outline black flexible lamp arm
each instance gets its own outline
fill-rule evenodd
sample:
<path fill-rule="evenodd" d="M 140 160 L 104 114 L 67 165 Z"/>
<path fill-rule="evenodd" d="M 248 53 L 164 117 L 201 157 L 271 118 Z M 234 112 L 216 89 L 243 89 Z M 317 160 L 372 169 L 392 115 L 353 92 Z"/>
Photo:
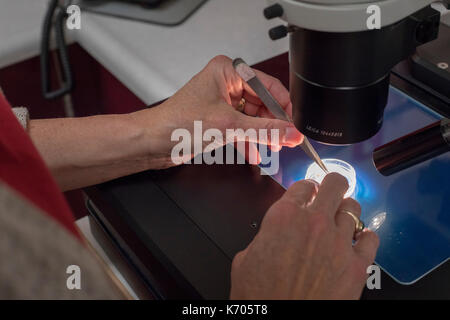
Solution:
<path fill-rule="evenodd" d="M 58 5 L 58 0 L 50 0 L 49 6 L 46 13 L 42 29 L 41 50 L 41 54 L 40 58 L 41 64 L 41 80 L 43 96 L 47 99 L 52 99 L 60 97 L 71 91 L 73 87 L 73 80 L 69 60 L 67 47 L 64 34 L 64 24 L 66 16 L 66 13 L 64 9 Z M 51 92 L 50 83 L 50 37 L 53 25 L 55 29 L 56 46 L 59 53 L 59 60 L 62 72 L 63 82 L 62 87 Z"/>

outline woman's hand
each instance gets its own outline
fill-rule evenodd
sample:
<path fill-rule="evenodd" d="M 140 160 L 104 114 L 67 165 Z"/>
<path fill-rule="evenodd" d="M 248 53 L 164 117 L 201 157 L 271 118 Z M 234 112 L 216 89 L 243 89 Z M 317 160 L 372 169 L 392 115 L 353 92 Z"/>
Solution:
<path fill-rule="evenodd" d="M 356 236 L 356 243 L 352 245 L 355 228 L 355 223 L 352 217 L 339 210 L 346 210 L 360 216 L 362 210 L 357 202 L 350 198 L 342 199 L 348 188 L 347 179 L 335 173 L 328 174 L 319 187 L 313 182 L 305 180 L 296 183 L 269 209 L 255 238 L 245 250 L 237 254 L 233 261 L 231 299 L 359 299 L 367 278 L 367 267 L 373 263 L 379 243 L 375 233 L 365 230 Z"/>
<path fill-rule="evenodd" d="M 217 128 L 223 135 L 224 139 L 223 143 L 219 142 L 215 147 L 220 147 L 232 141 L 225 141 L 226 135 L 226 129 L 255 129 L 258 133 L 258 129 L 267 129 L 269 134 L 268 138 L 259 135 L 255 141 L 246 136 L 237 136 L 234 142 L 246 140 L 250 145 L 249 152 L 257 153 L 257 149 L 252 143 L 260 143 L 270 145 L 272 150 L 279 151 L 283 146 L 292 147 L 299 145 L 303 139 L 302 134 L 290 123 L 275 119 L 262 103 L 251 88 L 243 81 L 234 69 L 230 58 L 223 56 L 218 56 L 211 60 L 207 66 L 172 97 L 161 105 L 151 109 L 138 112 L 132 115 L 142 126 L 147 128 L 148 144 L 150 159 L 153 169 L 170 167 L 175 165 L 171 156 L 172 149 L 179 141 L 171 141 L 171 136 L 174 130 L 182 128 L 187 129 L 193 137 L 194 121 L 202 121 L 203 132 L 211 128 Z M 292 116 L 292 106 L 288 92 L 280 81 L 256 70 L 257 75 L 274 97 L 287 112 Z M 270 140 L 270 129 L 279 129 L 279 143 Z M 243 112 L 237 111 L 243 97 L 246 102 Z M 196 155 L 192 147 L 192 153 L 184 161 Z M 259 154 L 252 159 L 256 159 L 256 163 L 260 161 Z M 210 143 L 204 143 L 203 147 Z"/>
<path fill-rule="evenodd" d="M 274 144 L 273 149 L 278 150 L 282 146 L 293 147 L 302 142 L 303 137 L 290 123 L 274 119 L 254 93 L 241 79 L 235 71 L 229 58 L 220 56 L 213 59 L 207 66 L 172 97 L 162 104 L 156 107 L 129 114 L 96 116 L 81 118 L 70 118 L 35 120 L 30 121 L 29 134 L 55 178 L 63 190 L 70 190 L 96 184 L 123 176 L 151 169 L 161 169 L 179 164 L 179 160 L 185 161 L 202 152 L 207 143 L 191 151 L 179 159 L 172 159 L 172 149 L 180 142 L 172 140 L 172 134 L 177 129 L 185 129 L 193 137 L 194 121 L 202 121 L 203 131 L 214 127 L 226 138 L 226 129 L 279 129 L 279 142 L 269 136 L 264 139 L 249 139 L 244 135 L 230 141 L 214 141 L 212 147 L 217 148 L 229 142 L 246 141 Z M 261 80 L 290 115 L 292 109 L 287 91 L 278 80 L 257 71 Z M 259 161 L 258 152 L 254 144 L 249 143 L 250 153 L 248 160 Z M 246 99 L 244 114 L 236 110 L 242 97 Z"/>

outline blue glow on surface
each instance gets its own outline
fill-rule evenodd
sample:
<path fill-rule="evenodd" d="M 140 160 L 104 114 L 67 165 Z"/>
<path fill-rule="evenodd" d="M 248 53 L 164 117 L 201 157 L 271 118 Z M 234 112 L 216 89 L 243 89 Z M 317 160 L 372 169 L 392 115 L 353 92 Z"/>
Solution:
<path fill-rule="evenodd" d="M 376 231 L 380 239 L 380 245 L 376 259 L 377 264 L 399 282 L 406 284 L 413 283 L 450 258 L 450 153 L 445 154 L 388 177 L 384 177 L 376 171 L 372 161 L 372 151 L 377 147 L 395 139 L 439 120 L 440 116 L 398 90 L 391 87 L 388 104 L 385 111 L 385 123 L 379 133 L 365 142 L 349 146 L 328 146 L 311 141 L 322 158 L 332 158 L 344 160 L 354 167 L 357 177 L 357 184 L 354 197 L 362 206 L 362 219 L 367 226 L 373 218 L 386 211 L 386 219 L 381 227 Z M 286 189 L 296 181 L 304 179 L 307 168 L 312 162 L 300 148 L 284 148 L 280 153 L 280 170 L 273 178 Z"/>
<path fill-rule="evenodd" d="M 358 167 L 356 167 L 355 170 L 357 173 L 357 183 L 355 192 L 355 196 L 354 198 L 359 201 L 360 201 L 365 198 L 365 201 L 372 201 L 377 198 L 377 195 L 376 188 L 371 181 L 366 172 Z"/>

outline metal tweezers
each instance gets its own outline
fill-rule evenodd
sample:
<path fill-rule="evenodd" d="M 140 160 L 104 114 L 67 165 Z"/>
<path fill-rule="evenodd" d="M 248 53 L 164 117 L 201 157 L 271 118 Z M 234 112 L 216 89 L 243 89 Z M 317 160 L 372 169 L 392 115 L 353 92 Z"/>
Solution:
<path fill-rule="evenodd" d="M 233 61 L 233 66 L 242 79 L 247 82 L 271 113 L 278 119 L 293 123 L 291 118 L 270 93 L 259 79 L 254 71 L 247 65 L 243 59 L 238 58 Z M 329 172 L 316 151 L 305 135 L 304 140 L 300 146 L 307 155 L 326 173 Z"/>

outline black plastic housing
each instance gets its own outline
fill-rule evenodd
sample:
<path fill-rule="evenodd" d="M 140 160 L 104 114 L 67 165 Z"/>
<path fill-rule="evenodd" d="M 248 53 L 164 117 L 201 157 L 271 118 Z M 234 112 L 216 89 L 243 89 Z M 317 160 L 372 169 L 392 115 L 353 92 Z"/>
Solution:
<path fill-rule="evenodd" d="M 450 135 L 450 123 L 448 119 L 444 121 L 439 121 L 430 125 L 375 149 L 373 153 L 373 159 L 376 169 L 383 175 L 388 176 L 396 173 L 433 158 L 450 151 L 450 140 L 448 136 Z"/>
<path fill-rule="evenodd" d="M 429 6 L 395 24 L 376 30 L 342 33 L 324 32 L 298 28 L 290 35 L 290 89 L 293 106 L 293 116 L 296 127 L 309 137 L 323 143 L 342 145 L 364 141 L 375 135 L 382 126 L 384 109 L 387 103 L 390 71 L 398 63 L 413 54 L 417 46 L 438 38 L 440 13 Z"/>

